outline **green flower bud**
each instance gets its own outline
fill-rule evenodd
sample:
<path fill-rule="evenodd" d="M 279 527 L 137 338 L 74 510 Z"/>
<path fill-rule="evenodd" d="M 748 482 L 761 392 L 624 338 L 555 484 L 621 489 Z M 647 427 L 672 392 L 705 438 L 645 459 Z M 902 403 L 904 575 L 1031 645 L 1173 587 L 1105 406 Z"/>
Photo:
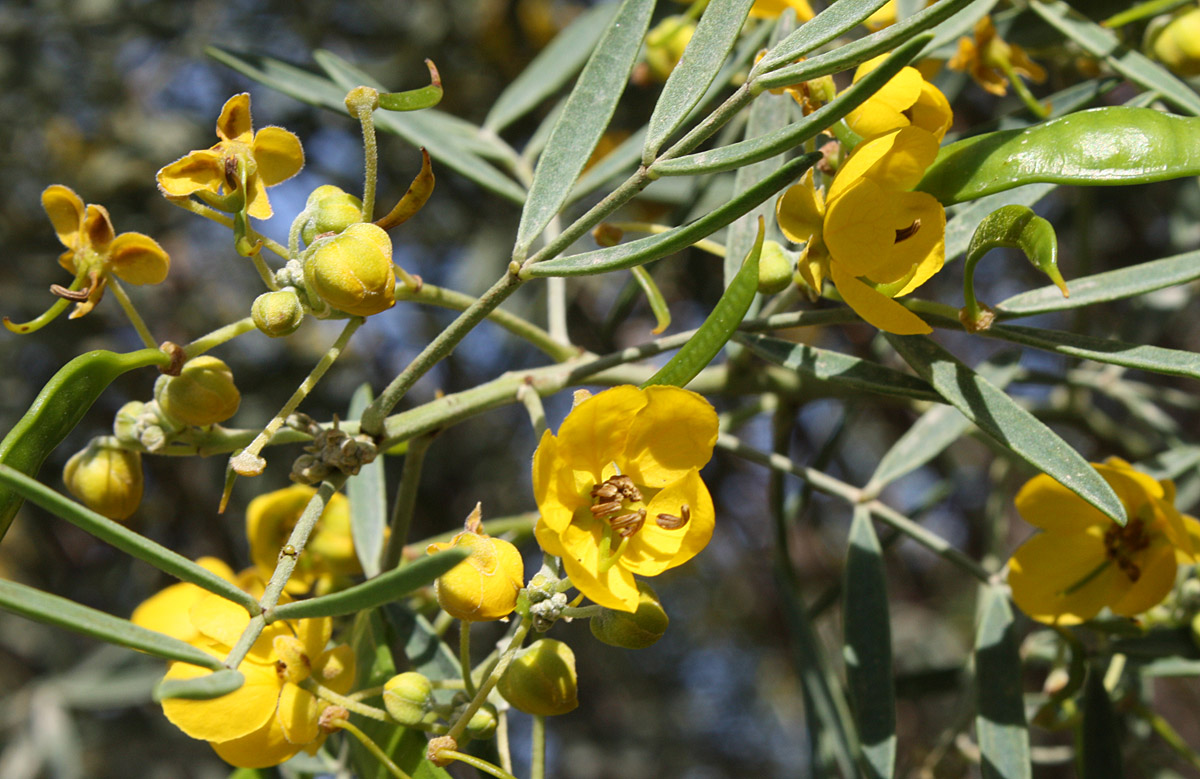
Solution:
<path fill-rule="evenodd" d="M 304 261 L 304 278 L 309 291 L 334 308 L 352 315 L 368 316 L 394 306 L 395 273 L 392 261 L 392 244 L 385 231 L 370 222 L 349 225 L 341 234 L 314 242 Z"/>
<path fill-rule="evenodd" d="M 137 509 L 143 494 L 143 478 L 140 453 L 116 448 L 104 447 L 93 441 L 88 447 L 72 456 L 64 468 L 63 479 L 69 491 L 89 508 L 110 519 L 123 520 L 131 516 Z"/>
<path fill-rule="evenodd" d="M 360 199 L 332 185 L 324 185 L 315 189 L 309 196 L 306 203 L 306 210 L 309 216 L 302 229 L 301 236 L 306 246 L 311 245 L 318 235 L 331 232 L 340 233 L 353 224 L 363 221 L 362 204 Z"/>
<path fill-rule="evenodd" d="M 302 323 L 305 312 L 296 291 L 290 288 L 278 291 L 263 293 L 256 298 L 252 305 L 251 316 L 257 328 L 270 337 L 280 337 L 292 334 Z"/>
<path fill-rule="evenodd" d="M 155 397 L 163 414 L 168 418 L 187 425 L 202 426 L 222 422 L 233 416 L 240 404 L 240 395 L 234 383 L 232 373 L 228 366 L 218 358 L 204 355 L 188 361 L 183 367 L 179 376 L 167 376 L 160 378 L 155 387 Z"/>
<path fill-rule="evenodd" d="M 550 716 L 568 713 L 578 706 L 575 660 L 572 650 L 565 643 L 552 639 L 541 639 L 520 652 L 513 660 L 498 682 L 497 689 L 508 702 L 521 711 L 534 715 Z"/>
<path fill-rule="evenodd" d="M 493 736 L 497 727 L 498 719 L 495 707 L 489 703 L 484 703 L 471 717 L 466 727 L 466 733 L 474 739 L 487 739 Z"/>
<path fill-rule="evenodd" d="M 772 294 L 780 292 L 788 287 L 792 281 L 795 264 L 784 248 L 777 241 L 767 240 L 763 244 L 759 261 L 758 292 L 765 294 Z"/>
<path fill-rule="evenodd" d="M 421 722 L 427 714 L 432 703 L 432 686 L 428 678 L 418 672 L 407 672 L 392 677 L 384 684 L 383 700 L 388 713 L 399 723 L 406 726 L 411 726 Z"/>
<path fill-rule="evenodd" d="M 138 440 L 139 433 L 138 428 L 139 420 L 145 409 L 146 404 L 141 401 L 130 401 L 122 406 L 115 415 L 113 427 L 114 435 L 123 442 L 134 442 Z"/>
<path fill-rule="evenodd" d="M 652 645 L 661 638 L 668 626 L 669 619 L 653 589 L 642 581 L 638 581 L 639 595 L 639 602 L 635 613 L 606 609 L 590 620 L 590 627 L 594 636 L 603 643 L 627 649 L 641 649 Z"/>

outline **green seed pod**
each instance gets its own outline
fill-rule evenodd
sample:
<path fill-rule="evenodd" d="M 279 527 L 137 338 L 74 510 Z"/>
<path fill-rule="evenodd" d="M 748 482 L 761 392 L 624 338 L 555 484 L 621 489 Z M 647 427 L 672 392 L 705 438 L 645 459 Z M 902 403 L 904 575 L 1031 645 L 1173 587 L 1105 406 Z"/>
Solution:
<path fill-rule="evenodd" d="M 143 493 L 143 478 L 140 453 L 116 448 L 104 447 L 93 441 L 88 447 L 72 456 L 64 468 L 63 479 L 69 491 L 89 508 L 110 519 L 123 520 L 131 516 L 139 506 Z"/>
<path fill-rule="evenodd" d="M 661 638 L 668 626 L 669 620 L 654 589 L 638 580 L 639 602 L 635 612 L 625 612 L 606 609 L 590 620 L 590 627 L 594 636 L 603 643 L 627 649 L 640 649 L 653 645 Z"/>
<path fill-rule="evenodd" d="M 222 422 L 233 416 L 240 404 L 240 395 L 234 383 L 232 372 L 226 364 L 218 358 L 204 355 L 188 361 L 183 367 L 179 376 L 160 378 L 155 387 L 155 397 L 163 414 L 168 418 L 187 425 L 202 426 Z"/>
<path fill-rule="evenodd" d="M 362 204 L 360 199 L 332 185 L 324 185 L 315 189 L 308 197 L 306 207 L 309 217 L 302 229 L 301 236 L 306 246 L 311 245 L 317 236 L 330 232 L 340 233 L 353 224 L 363 221 Z"/>
<path fill-rule="evenodd" d="M 302 322 L 305 314 L 304 309 L 295 290 L 289 288 L 279 291 L 263 293 L 256 298 L 252 305 L 251 316 L 257 328 L 270 337 L 281 337 L 289 335 L 296 331 Z"/>
<path fill-rule="evenodd" d="M 499 681 L 497 687 L 501 695 L 517 709 L 533 715 L 550 716 L 568 713 L 578 706 L 575 660 L 572 650 L 565 643 L 552 639 L 541 639 L 520 652 L 513 660 Z"/>
<path fill-rule="evenodd" d="M 388 713 L 399 723 L 406 726 L 411 726 L 421 722 L 427 713 L 432 702 L 432 686 L 428 678 L 418 672 L 405 672 L 391 678 L 384 684 L 383 700 Z"/>
<path fill-rule="evenodd" d="M 481 740 L 491 738 L 497 729 L 498 719 L 495 707 L 489 703 L 484 703 L 471 717 L 466 727 L 466 733 L 472 738 Z"/>
<path fill-rule="evenodd" d="M 334 308 L 352 315 L 368 316 L 394 306 L 395 273 L 392 261 L 392 244 L 385 231 L 371 223 L 358 223 L 349 226 L 339 235 L 316 241 L 304 259 L 304 278 L 309 291 Z"/>
<path fill-rule="evenodd" d="M 772 294 L 780 292 L 788 287 L 792 282 L 795 263 L 782 246 L 776 241 L 766 240 L 762 248 L 759 263 L 758 292 L 765 294 Z"/>

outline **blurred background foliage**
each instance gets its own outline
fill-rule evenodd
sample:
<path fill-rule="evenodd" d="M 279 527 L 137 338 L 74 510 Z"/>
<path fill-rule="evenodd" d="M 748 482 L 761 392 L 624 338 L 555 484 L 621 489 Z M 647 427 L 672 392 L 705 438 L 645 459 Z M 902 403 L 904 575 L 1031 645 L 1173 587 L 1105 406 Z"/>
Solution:
<path fill-rule="evenodd" d="M 498 92 L 581 6 L 553 0 L 436 0 L 264 2 L 249 0 L 19 0 L 0 4 L 0 246 L 0 312 L 21 321 L 49 306 L 48 284 L 66 281 L 55 259 L 60 249 L 38 199 L 51 182 L 73 187 L 86 202 L 107 205 L 117 230 L 150 233 L 170 252 L 174 264 L 166 284 L 132 291 L 158 339 L 182 342 L 247 314 L 260 282 L 221 229 L 172 207 L 154 190 L 154 171 L 188 151 L 212 145 L 216 115 L 229 95 L 251 90 L 256 125 L 281 124 L 301 136 L 309 162 L 301 175 L 271 191 L 277 217 L 263 230 L 280 240 L 311 189 L 325 182 L 360 191 L 362 154 L 357 124 L 261 88 L 204 56 L 205 45 L 269 55 L 306 66 L 312 49 L 330 49 L 398 90 L 424 84 L 426 56 L 438 63 L 446 88 L 442 110 L 479 122 Z M 581 623 L 555 629 L 579 656 L 581 707 L 549 727 L 551 776 L 577 778 L 792 776 L 810 761 L 803 700 L 770 560 L 774 552 L 767 473 L 720 452 L 705 475 L 719 504 L 715 541 L 696 562 L 655 582 L 673 623 L 661 644 L 635 653 L 599 645 Z M 148 697 L 162 663 L 0 613 L 0 777 L 224 777 L 231 771 L 207 747 L 171 727 Z M 960 573 L 908 541 L 889 551 L 891 617 L 898 680 L 899 776 L 967 776 L 971 754 L 961 741 L 974 709 L 966 681 L 976 592 Z M 1196 442 L 1198 396 L 1185 380 L 1143 374 L 1165 411 L 1156 419 L 1103 393 L 1105 370 L 1083 370 L 1059 357 L 1027 352 L 1013 394 L 1037 405 L 1065 438 L 1090 459 L 1150 457 L 1165 441 Z M 1038 207 L 1058 228 L 1067 279 L 1200 247 L 1200 187 L 1188 180 L 1116 189 L 1058 191 Z M 529 461 L 535 442 L 522 408 L 509 406 L 445 431 L 429 450 L 412 538 L 452 530 L 480 500 L 487 519 L 531 510 Z M 997 458 L 984 442 L 969 437 L 885 492 L 884 498 L 974 557 L 1001 564 L 1030 530 L 1015 520 L 1011 497 L 1031 472 Z M 518 210 L 445 171 L 427 209 L 393 235 L 398 264 L 436 284 L 479 294 L 507 263 Z M 239 568 L 249 563 L 243 525 L 245 504 L 257 493 L 285 485 L 290 452 L 275 451 L 266 476 L 237 484 L 229 512 L 215 513 L 225 457 L 181 460 L 146 457 L 147 491 L 136 520 L 139 531 L 191 557 L 214 553 Z M 0 574 L 122 616 L 168 581 L 65 523 L 27 505 L 0 550 Z M 798 408 L 781 451 L 859 485 L 917 413 L 900 403 L 872 398 L 821 399 Z M 0 428 L 8 429 L 59 365 L 87 348 L 133 349 L 139 343 L 112 300 L 81 321 L 61 319 L 31 337 L 0 336 Z M 321 420 L 344 414 L 352 390 L 364 380 L 379 388 L 451 319 L 451 313 L 402 304 L 373 318 L 302 410 Z M 255 332 L 216 352 L 233 369 L 245 401 L 231 425 L 253 428 L 271 416 L 335 336 L 341 324 L 308 321 L 299 336 L 275 342 Z M 802 599 L 821 615 L 816 625 L 828 639 L 840 635 L 835 598 L 850 519 L 848 507 L 788 484 L 789 544 Z M 1195 285 L 1045 318 L 1035 324 L 1200 352 Z M 545 359 L 486 323 L 415 387 L 412 405 Z M 616 325 L 607 319 L 621 284 L 609 276 L 571 282 L 571 335 L 588 349 L 603 350 L 647 339 L 654 320 L 642 300 Z M 698 324 L 721 291 L 719 261 L 689 251 L 654 270 L 681 329 Z M 118 380 L 41 472 L 56 489 L 65 459 L 107 428 L 123 402 L 150 397 L 153 374 L 144 370 Z M 1053 39 L 1039 21 L 1017 22 L 1011 34 L 1051 68 L 1041 96 L 1072 83 L 1080 63 L 1070 49 L 1038 49 Z M 1158 710 L 1192 743 L 1200 743 L 1200 690 L 1193 680 L 1160 680 Z M 1043 283 L 1017 254 L 986 260 L 976 280 L 982 299 L 994 301 Z M 939 82 L 954 101 L 957 131 L 1020 108 L 944 73 Z M 419 166 L 419 155 L 392 136 L 381 136 L 381 206 L 401 195 Z M 824 346 L 889 360 L 868 326 L 799 332 Z M 1068 737 L 1034 729 L 1040 776 L 1071 776 Z M 630 89 L 614 126 L 634 129 L 648 118 L 658 86 L 649 82 Z M 1164 748 L 1126 756 L 1137 777 L 1189 771 Z M 997 351 L 993 342 L 946 333 L 941 340 L 972 365 Z M 928 296 L 957 305 L 962 267 L 953 263 L 928 289 Z M 542 321 L 539 285 L 533 283 L 505 305 Z M 760 448 L 772 447 L 771 427 L 761 415 L 738 435 Z M 1182 482 L 1179 508 L 1194 511 L 1200 486 Z M 521 755 L 529 722 L 514 716 L 514 754 Z M 555 428 L 570 402 L 558 396 L 546 404 Z M 515 127 L 513 137 L 532 134 L 537 116 Z M 1119 88 L 1105 102 L 1118 104 L 1133 94 Z M 659 16 L 683 8 L 664 2 Z"/>

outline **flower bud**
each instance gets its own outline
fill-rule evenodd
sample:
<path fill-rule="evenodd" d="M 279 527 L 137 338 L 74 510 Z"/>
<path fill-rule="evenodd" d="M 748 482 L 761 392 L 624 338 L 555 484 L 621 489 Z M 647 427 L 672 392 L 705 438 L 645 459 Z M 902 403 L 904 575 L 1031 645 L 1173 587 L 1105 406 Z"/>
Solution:
<path fill-rule="evenodd" d="M 498 691 L 512 705 L 525 713 L 542 716 L 552 716 L 568 713 L 578 706 L 575 660 L 572 650 L 565 643 L 552 639 L 541 639 L 520 652 L 513 660 L 497 684 Z"/>
<path fill-rule="evenodd" d="M 139 433 L 138 429 L 140 417 L 144 413 L 146 404 L 141 401 L 130 401 L 122 406 L 115 415 L 113 427 L 114 435 L 123 442 L 134 442 L 138 440 Z"/>
<path fill-rule="evenodd" d="M 155 397 L 163 414 L 170 419 L 189 425 L 202 426 L 222 422 L 232 417 L 240 405 L 240 395 L 234 383 L 231 370 L 222 360 L 211 356 L 203 355 L 186 362 L 178 376 L 167 376 L 160 378 L 155 387 Z"/>
<path fill-rule="evenodd" d="M 1186 77 L 1200 75 L 1200 7 L 1193 7 L 1173 16 L 1169 21 L 1159 26 L 1152 25 L 1147 34 L 1148 47 L 1152 56 L 1178 75 Z"/>
<path fill-rule="evenodd" d="M 72 456 L 64 468 L 63 479 L 69 491 L 89 508 L 110 519 L 123 520 L 132 515 L 137 509 L 143 494 L 143 479 L 140 452 L 102 446 L 93 441 L 88 447 Z"/>
<path fill-rule="evenodd" d="M 332 185 L 323 185 L 315 189 L 308 197 L 306 207 L 309 217 L 302 229 L 301 236 L 306 246 L 311 245 L 318 235 L 331 232 L 340 233 L 353 224 L 363 221 L 362 204 L 360 199 Z"/>
<path fill-rule="evenodd" d="M 304 278 L 309 291 L 334 308 L 352 315 L 368 316 L 394 306 L 395 273 L 392 261 L 392 243 L 384 230 L 369 222 L 349 225 L 341 234 L 314 242 L 304 261 Z"/>
<path fill-rule="evenodd" d="M 455 618 L 465 621 L 487 621 L 501 619 L 514 610 L 519 592 L 523 586 L 523 563 L 519 550 L 509 542 L 467 530 L 458 534 L 448 543 L 435 543 L 426 547 L 429 554 L 455 547 L 470 549 L 469 556 L 437 580 L 436 587 L 437 597 L 441 608 Z"/>
<path fill-rule="evenodd" d="M 605 609 L 590 620 L 590 627 L 594 636 L 603 643 L 627 649 L 639 649 L 649 647 L 661 638 L 668 626 L 669 620 L 655 592 L 650 586 L 638 580 L 639 600 L 635 613 Z"/>
<path fill-rule="evenodd" d="M 696 29 L 696 24 L 680 16 L 669 16 L 664 19 L 646 35 L 646 62 L 654 76 L 663 82 L 667 79 L 681 58 Z"/>
<path fill-rule="evenodd" d="M 768 240 L 763 242 L 759 263 L 758 292 L 765 294 L 774 294 L 786 289 L 792 282 L 794 263 L 780 244 L 776 241 Z"/>
<path fill-rule="evenodd" d="M 298 329 L 303 320 L 305 312 L 298 295 L 292 288 L 278 291 L 262 293 L 253 301 L 251 312 L 251 316 L 256 327 L 262 332 L 270 337 L 280 337 L 290 335 Z"/>
<path fill-rule="evenodd" d="M 471 717 L 466 727 L 466 733 L 474 739 L 487 739 L 492 737 L 496 730 L 498 722 L 496 708 L 491 703 L 484 703 Z"/>
<path fill-rule="evenodd" d="M 385 707 L 390 715 L 402 725 L 411 726 L 422 722 L 432 703 L 432 686 L 428 678 L 418 672 L 407 672 L 392 677 L 384 685 L 383 699 Z"/>

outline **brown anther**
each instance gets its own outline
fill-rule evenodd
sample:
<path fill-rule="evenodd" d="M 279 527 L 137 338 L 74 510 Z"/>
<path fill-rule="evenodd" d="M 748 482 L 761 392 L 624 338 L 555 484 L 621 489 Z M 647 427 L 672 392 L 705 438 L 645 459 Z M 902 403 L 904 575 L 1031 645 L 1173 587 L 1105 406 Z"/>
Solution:
<path fill-rule="evenodd" d="M 87 300 L 92 291 L 92 285 L 73 291 L 58 284 L 51 284 L 49 289 L 51 293 L 58 297 L 75 302 L 82 302 Z"/>
<path fill-rule="evenodd" d="M 610 520 L 610 524 L 614 531 L 623 538 L 627 538 L 636 533 L 643 526 L 647 513 L 645 509 L 640 509 L 636 512 L 633 512 L 616 517 Z"/>
<path fill-rule="evenodd" d="M 894 242 L 899 243 L 913 236 L 919 231 L 921 224 L 920 219 L 916 219 L 911 225 L 901 230 L 896 230 L 895 233 L 896 237 Z"/>
<path fill-rule="evenodd" d="M 231 191 L 238 189 L 240 181 L 238 175 L 238 162 L 237 158 L 233 156 L 225 157 L 224 164 L 224 172 L 226 183 Z"/>
<path fill-rule="evenodd" d="M 657 515 L 656 522 L 659 527 L 668 530 L 673 530 L 678 529 L 686 525 L 690 520 L 690 508 L 688 504 L 683 504 L 680 509 L 680 516 L 663 513 Z"/>
<path fill-rule="evenodd" d="M 635 485 L 630 477 L 626 475 L 620 475 L 609 478 L 606 483 L 613 485 L 627 500 L 634 502 L 642 500 L 642 495 Z"/>
<path fill-rule="evenodd" d="M 594 517 L 599 518 L 618 513 L 622 508 L 622 502 L 617 500 L 596 504 L 589 509 Z"/>
<path fill-rule="evenodd" d="M 608 482 L 602 484 L 594 485 L 590 493 L 591 497 L 607 501 L 615 500 L 620 494 L 616 487 Z"/>

